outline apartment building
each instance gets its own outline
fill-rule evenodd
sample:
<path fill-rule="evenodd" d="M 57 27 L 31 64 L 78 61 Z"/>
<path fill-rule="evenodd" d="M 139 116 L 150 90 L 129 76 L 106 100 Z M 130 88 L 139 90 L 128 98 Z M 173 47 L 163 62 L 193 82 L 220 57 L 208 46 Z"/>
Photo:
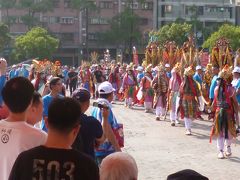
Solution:
<path fill-rule="evenodd" d="M 240 25 L 240 0 L 236 0 L 236 25 Z"/>
<path fill-rule="evenodd" d="M 97 33 L 106 31 L 110 29 L 109 20 L 117 14 L 122 12 L 127 6 L 132 8 L 134 12 L 141 17 L 141 24 L 140 29 L 143 34 L 150 31 L 153 26 L 153 4 L 152 0 L 148 0 L 143 3 L 140 3 L 135 0 L 130 1 L 116 0 L 100 0 L 92 1 L 97 7 L 97 11 L 89 11 L 83 10 L 80 12 L 74 9 L 70 8 L 70 0 L 54 0 L 54 8 L 52 12 L 40 13 L 35 14 L 36 18 L 40 21 L 42 26 L 46 28 L 54 35 L 60 39 L 60 46 L 58 52 L 54 55 L 54 59 L 58 58 L 65 64 L 71 64 L 76 65 L 80 63 L 80 59 L 87 57 L 86 53 L 90 54 L 93 51 L 97 51 L 100 53 L 109 48 L 112 57 L 116 56 L 117 49 L 119 47 L 111 45 L 99 46 Z M 23 34 L 27 31 L 27 26 L 22 22 L 21 17 L 27 13 L 27 10 L 17 9 L 11 9 L 7 11 L 3 9 L 0 12 L 0 21 L 3 21 L 7 14 L 11 17 L 12 21 L 10 28 L 10 33 L 16 36 Z"/>
<path fill-rule="evenodd" d="M 196 11 L 197 19 L 202 22 L 204 26 L 211 26 L 217 23 L 230 22 L 234 24 L 236 24 L 236 1 L 234 0 L 200 0 L 202 1 L 196 0 L 153 0 L 156 5 L 156 7 L 154 4 L 154 28 L 158 28 L 166 24 L 174 22 L 177 19 L 183 19 L 187 21 L 190 21 L 193 15 L 192 7 L 196 7 Z"/>

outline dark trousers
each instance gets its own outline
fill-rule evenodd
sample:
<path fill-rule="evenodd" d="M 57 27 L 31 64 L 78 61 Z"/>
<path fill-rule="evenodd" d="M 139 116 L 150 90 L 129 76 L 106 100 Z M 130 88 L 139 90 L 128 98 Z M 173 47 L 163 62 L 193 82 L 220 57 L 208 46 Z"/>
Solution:
<path fill-rule="evenodd" d="M 70 90 L 70 94 L 71 96 L 74 91 L 75 91 L 77 83 L 75 82 L 71 82 L 69 85 Z"/>

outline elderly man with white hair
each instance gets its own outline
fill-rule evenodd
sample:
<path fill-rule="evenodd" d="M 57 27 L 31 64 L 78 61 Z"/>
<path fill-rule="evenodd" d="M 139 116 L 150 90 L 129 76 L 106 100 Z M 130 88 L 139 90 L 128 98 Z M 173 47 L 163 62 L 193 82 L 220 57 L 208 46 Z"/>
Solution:
<path fill-rule="evenodd" d="M 100 167 L 100 180 L 137 180 L 138 178 L 138 170 L 137 165 L 133 157 L 126 153 L 122 152 L 117 152 L 107 156 L 105 159 L 104 158 Z"/>

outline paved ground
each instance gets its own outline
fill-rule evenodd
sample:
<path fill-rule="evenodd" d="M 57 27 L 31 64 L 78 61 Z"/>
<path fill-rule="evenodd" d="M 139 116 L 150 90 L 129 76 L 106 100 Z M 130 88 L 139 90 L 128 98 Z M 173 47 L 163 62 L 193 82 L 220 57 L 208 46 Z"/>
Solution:
<path fill-rule="evenodd" d="M 121 103 L 114 104 L 114 105 L 113 110 L 119 122 L 124 123 L 125 143 L 124 151 L 130 153 L 135 159 L 138 165 L 139 171 L 139 180 L 162 180 L 166 179 L 167 175 L 183 169 L 187 169 L 188 168 L 193 169 L 213 180 L 240 180 L 240 150 L 239 141 L 235 141 L 232 147 L 233 156 L 229 158 L 221 160 L 217 158 L 216 142 L 214 139 L 211 145 L 209 142 L 209 135 L 211 126 L 211 122 L 207 121 L 194 121 L 192 130 L 193 134 L 192 136 L 186 136 L 183 123 L 177 127 L 171 127 L 167 116 L 167 121 L 155 121 L 155 117 L 154 114 L 145 114 L 141 107 L 133 110 L 125 108 Z"/>

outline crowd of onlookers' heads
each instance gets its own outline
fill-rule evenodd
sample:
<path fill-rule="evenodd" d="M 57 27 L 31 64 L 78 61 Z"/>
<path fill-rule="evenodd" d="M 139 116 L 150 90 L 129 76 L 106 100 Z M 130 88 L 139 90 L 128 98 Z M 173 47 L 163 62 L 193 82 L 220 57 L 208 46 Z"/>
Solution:
<path fill-rule="evenodd" d="M 90 94 L 86 89 L 80 88 L 75 91 L 72 98 L 69 97 L 55 96 L 49 104 L 47 115 L 44 120 L 47 131 L 43 131 L 33 126 L 42 120 L 43 113 L 43 101 L 40 94 L 34 91 L 34 87 L 30 81 L 23 77 L 16 77 L 7 81 L 2 91 L 2 95 L 5 106 L 8 112 L 8 116 L 0 121 L 0 134 L 1 138 L 0 145 L 0 179 L 5 180 L 54 179 L 76 179 L 93 180 L 97 179 L 106 180 L 138 180 L 138 170 L 137 165 L 133 157 L 127 153 L 121 152 L 121 149 L 104 157 L 101 162 L 101 164 L 97 164 L 91 153 L 89 154 L 84 153 L 86 147 L 80 152 L 81 148 L 72 148 L 74 143 L 81 145 L 86 145 L 86 139 L 90 138 L 88 146 L 92 149 L 102 143 L 108 138 L 111 138 L 108 123 L 105 119 L 109 117 L 112 109 L 106 108 L 102 108 L 100 112 L 103 117 L 102 124 L 106 123 L 106 125 L 102 125 L 98 135 L 93 136 L 95 132 L 87 132 L 88 128 L 87 123 L 83 122 L 90 117 L 84 114 L 89 107 L 90 99 Z M 167 179 L 172 180 L 186 180 L 190 179 L 199 180 L 209 179 L 192 170 L 183 170 L 168 176 Z M 103 81 L 103 85 L 98 88 L 100 98 L 111 100 L 113 91 L 111 84 Z M 51 93 L 58 92 L 58 83 L 62 81 L 57 78 L 53 78 L 50 82 Z M 79 133 L 84 130 L 88 136 L 86 138 L 84 133 Z M 76 139 L 82 143 L 75 143 Z M 95 144 L 92 144 L 93 139 Z"/>

